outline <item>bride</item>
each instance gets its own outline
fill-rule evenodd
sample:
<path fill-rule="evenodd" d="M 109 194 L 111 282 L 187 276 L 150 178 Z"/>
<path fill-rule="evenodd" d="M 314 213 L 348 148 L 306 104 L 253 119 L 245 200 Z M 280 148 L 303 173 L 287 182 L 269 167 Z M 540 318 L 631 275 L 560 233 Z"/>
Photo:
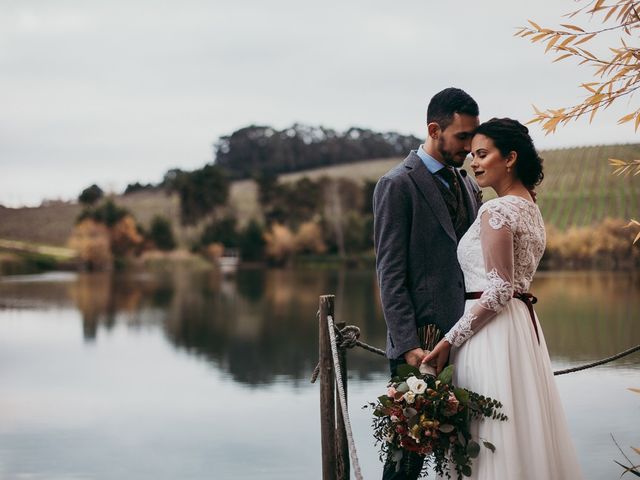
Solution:
<path fill-rule="evenodd" d="M 466 290 L 465 313 L 422 362 L 435 364 L 439 373 L 449 359 L 456 366 L 454 384 L 500 400 L 509 419 L 505 422 L 487 420 L 474 423 L 472 432 L 476 438 L 486 439 L 496 446 L 495 454 L 486 449 L 474 462 L 472 478 L 490 480 L 558 480 L 583 478 L 579 466 L 555 383 L 543 332 L 533 309 L 529 287 L 545 247 L 545 229 L 532 189 L 542 181 L 542 159 L 538 156 L 526 127 L 513 119 L 491 119 L 478 127 L 472 141 L 472 169 L 480 187 L 493 187 L 499 198 L 488 201 L 480 208 L 477 218 L 458 244 L 458 258 L 464 274 Z"/>

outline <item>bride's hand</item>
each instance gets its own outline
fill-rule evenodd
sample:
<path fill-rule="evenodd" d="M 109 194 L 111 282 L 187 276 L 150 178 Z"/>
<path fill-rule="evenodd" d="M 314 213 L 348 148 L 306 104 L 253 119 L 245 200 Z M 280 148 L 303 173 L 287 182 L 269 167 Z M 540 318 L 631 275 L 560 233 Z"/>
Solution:
<path fill-rule="evenodd" d="M 431 352 L 430 352 L 423 358 L 422 363 L 425 363 L 433 365 L 435 361 L 436 371 L 438 375 L 444 368 L 448 360 L 451 347 L 451 345 L 446 339 L 442 339 L 434 348 Z"/>

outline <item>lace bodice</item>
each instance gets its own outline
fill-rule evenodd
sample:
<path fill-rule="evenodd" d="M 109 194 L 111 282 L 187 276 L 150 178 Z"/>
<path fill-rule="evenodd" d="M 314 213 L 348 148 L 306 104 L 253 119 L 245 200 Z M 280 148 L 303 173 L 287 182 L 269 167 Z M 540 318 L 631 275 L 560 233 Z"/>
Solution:
<path fill-rule="evenodd" d="M 482 205 L 474 222 L 460 241 L 458 247 L 458 259 L 464 274 L 466 292 L 483 292 L 481 297 L 472 308 L 468 310 L 444 337 L 453 345 L 459 346 L 496 315 L 512 297 L 514 292 L 527 292 L 544 251 L 546 238 L 543 220 L 536 204 L 518 196 L 509 195 L 488 201 Z"/>

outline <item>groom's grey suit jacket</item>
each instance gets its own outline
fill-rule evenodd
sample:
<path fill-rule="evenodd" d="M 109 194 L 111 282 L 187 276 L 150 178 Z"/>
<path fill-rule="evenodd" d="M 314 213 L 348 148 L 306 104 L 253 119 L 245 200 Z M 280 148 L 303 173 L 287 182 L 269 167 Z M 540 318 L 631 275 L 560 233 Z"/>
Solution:
<path fill-rule="evenodd" d="M 418 327 L 433 323 L 445 334 L 464 313 L 464 279 L 457 257 L 457 240 L 452 221 L 441 193 L 435 182 L 440 181 L 431 174 L 418 155 L 413 150 L 404 161 L 388 172 L 377 183 L 373 197 L 374 219 L 374 241 L 376 253 L 376 267 L 383 311 L 388 330 L 386 352 L 388 359 L 400 358 L 405 352 L 420 346 L 417 331 Z M 481 201 L 478 185 L 464 171 L 458 170 L 456 174 L 461 185 L 470 224 L 476 217 Z"/>

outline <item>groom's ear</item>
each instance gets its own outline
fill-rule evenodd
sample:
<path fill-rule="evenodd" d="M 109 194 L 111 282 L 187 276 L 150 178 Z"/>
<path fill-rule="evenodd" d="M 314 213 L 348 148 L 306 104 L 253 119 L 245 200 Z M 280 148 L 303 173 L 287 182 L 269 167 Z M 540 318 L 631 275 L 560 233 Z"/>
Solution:
<path fill-rule="evenodd" d="M 433 139 L 437 139 L 441 131 L 439 124 L 435 122 L 432 122 L 427 124 L 427 133 L 429 137 Z"/>

